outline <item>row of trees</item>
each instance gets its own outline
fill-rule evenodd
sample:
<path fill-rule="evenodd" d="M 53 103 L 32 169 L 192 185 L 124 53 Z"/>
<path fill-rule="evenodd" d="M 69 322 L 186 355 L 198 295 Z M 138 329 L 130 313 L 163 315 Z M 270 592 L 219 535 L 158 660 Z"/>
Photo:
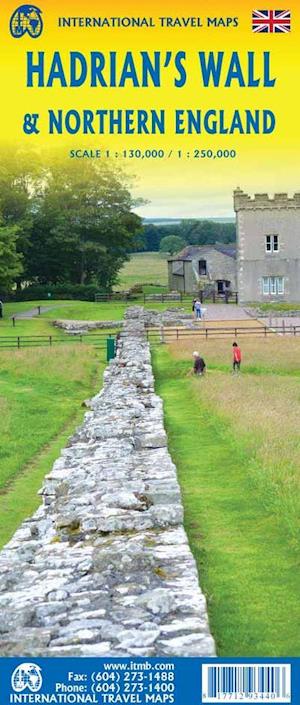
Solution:
<path fill-rule="evenodd" d="M 0 290 L 2 295 L 7 293 L 14 287 L 20 288 L 29 284 L 94 284 L 109 291 L 117 279 L 119 269 L 128 257 L 128 252 L 138 248 L 141 229 L 141 220 L 132 210 L 136 204 L 131 195 L 126 175 L 109 164 L 91 160 L 73 161 L 48 154 L 39 155 L 21 151 L 17 153 L 8 152 L 0 154 Z"/>
<path fill-rule="evenodd" d="M 178 251 L 187 245 L 200 245 L 213 244 L 217 242 L 226 243 L 235 242 L 236 238 L 236 228 L 234 222 L 220 222 L 208 220 L 183 220 L 177 224 L 160 225 L 144 224 L 140 248 L 146 251 L 160 251 L 173 253 Z"/>

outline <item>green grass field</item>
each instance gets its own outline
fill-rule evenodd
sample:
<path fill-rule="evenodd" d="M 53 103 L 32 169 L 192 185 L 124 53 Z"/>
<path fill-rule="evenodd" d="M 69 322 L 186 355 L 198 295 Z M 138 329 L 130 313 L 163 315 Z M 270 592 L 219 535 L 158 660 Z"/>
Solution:
<path fill-rule="evenodd" d="M 208 364 L 207 378 L 197 378 L 185 376 L 191 365 L 192 339 L 180 347 L 158 348 L 153 353 L 157 392 L 163 397 L 170 452 L 177 466 L 184 502 L 186 528 L 199 571 L 201 583 L 207 597 L 211 627 L 217 643 L 218 654 L 227 656 L 298 656 L 300 649 L 299 620 L 299 580 L 300 576 L 299 529 L 300 504 L 299 491 L 300 470 L 298 421 L 300 385 L 299 375 L 294 374 L 300 347 L 300 341 L 295 341 L 286 355 L 286 345 L 277 346 L 278 341 L 252 341 L 242 343 L 245 348 L 245 371 L 240 377 L 232 377 L 230 370 L 230 345 L 225 341 L 203 343 L 201 351 Z M 273 358 L 274 370 L 264 375 L 259 368 Z M 287 364 L 290 370 L 290 378 L 286 373 Z M 247 363 L 252 371 L 246 371 Z"/>
<path fill-rule="evenodd" d="M 125 263 L 124 267 L 120 270 L 118 285 L 114 288 L 126 290 L 136 284 L 151 284 L 155 286 L 167 286 L 168 281 L 167 260 L 167 256 L 158 252 L 142 252 L 138 253 L 132 254 L 129 262 Z"/>
<path fill-rule="evenodd" d="M 284 312 L 286 311 L 295 310 L 299 311 L 300 309 L 300 304 L 296 303 L 274 302 L 275 303 L 258 304 L 260 305 L 254 304 L 255 308 L 258 308 L 262 311 L 268 312 L 268 311 L 272 312 L 273 311 L 280 311 Z"/>
<path fill-rule="evenodd" d="M 4 318 L 0 320 L 0 336 L 35 335 L 64 335 L 59 329 L 53 328 L 52 321 L 58 319 L 81 320 L 121 321 L 129 304 L 125 302 L 119 302 L 111 301 L 99 303 L 82 301 L 67 301 L 53 300 L 51 304 L 46 301 L 42 302 L 38 301 L 5 304 L 4 314 Z M 182 303 L 176 301 L 172 301 L 165 303 L 161 303 L 153 301 L 147 301 L 144 307 L 159 310 L 163 310 L 167 307 L 183 307 L 190 312 L 191 306 L 190 300 Z M 11 316 L 25 311 L 30 311 L 36 309 L 36 315 L 30 319 L 16 319 L 14 328 Z M 49 305 L 49 310 L 37 316 L 37 306 L 41 304 L 45 307 Z M 139 300 L 130 302 L 132 304 L 144 305 L 141 297 Z"/>
<path fill-rule="evenodd" d="M 63 346 L 58 349 L 46 349 L 40 348 L 10 352 L 0 352 L 0 402 L 1 424 L 0 463 L 0 545 L 7 541 L 25 516 L 29 515 L 38 505 L 39 501 L 35 493 L 42 483 L 42 479 L 66 442 L 66 437 L 71 434 L 83 415 L 82 402 L 100 387 L 104 362 L 99 360 L 99 354 L 94 348 L 86 346 Z"/>

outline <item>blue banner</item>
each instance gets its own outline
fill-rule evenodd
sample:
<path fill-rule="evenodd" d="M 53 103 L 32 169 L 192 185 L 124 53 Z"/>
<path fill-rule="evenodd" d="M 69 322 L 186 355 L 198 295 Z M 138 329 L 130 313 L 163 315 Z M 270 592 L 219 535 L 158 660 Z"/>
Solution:
<path fill-rule="evenodd" d="M 221 658 L 211 659 L 189 658 L 35 658 L 0 658 L 0 675 L 1 705 L 49 705 L 198 705 L 212 703 L 288 703 L 300 705 L 300 659 L 235 659 Z"/>

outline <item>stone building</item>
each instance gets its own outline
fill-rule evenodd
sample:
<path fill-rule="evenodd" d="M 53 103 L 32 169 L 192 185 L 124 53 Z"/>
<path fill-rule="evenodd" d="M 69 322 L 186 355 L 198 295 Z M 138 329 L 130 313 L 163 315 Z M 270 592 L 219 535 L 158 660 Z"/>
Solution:
<path fill-rule="evenodd" d="M 239 299 L 239 303 L 276 301 L 293 302 L 300 302 L 300 193 L 296 193 L 291 199 L 286 193 L 276 194 L 271 198 L 266 194 L 257 194 L 252 198 L 238 188 L 234 193 L 234 208 L 236 212 L 237 230 L 237 278 Z"/>
<path fill-rule="evenodd" d="M 185 293 L 192 293 L 202 290 L 209 295 L 212 291 L 222 295 L 227 291 L 238 292 L 239 303 L 262 302 L 283 302 L 300 303 L 300 191 L 290 198 L 285 193 L 277 194 L 272 198 L 265 194 L 256 194 L 252 197 L 238 188 L 234 192 L 234 208 L 236 213 L 237 233 L 237 246 L 221 244 L 202 246 L 188 246 L 176 256 L 168 260 L 169 289 Z"/>
<path fill-rule="evenodd" d="M 168 271 L 169 289 L 179 291 L 185 293 L 191 293 L 199 291 L 200 289 L 208 292 L 215 291 L 216 293 L 225 295 L 226 291 L 237 291 L 236 268 L 236 249 L 234 244 L 214 244 L 216 245 L 196 246 L 189 246 L 185 248 L 175 257 L 168 259 Z"/>

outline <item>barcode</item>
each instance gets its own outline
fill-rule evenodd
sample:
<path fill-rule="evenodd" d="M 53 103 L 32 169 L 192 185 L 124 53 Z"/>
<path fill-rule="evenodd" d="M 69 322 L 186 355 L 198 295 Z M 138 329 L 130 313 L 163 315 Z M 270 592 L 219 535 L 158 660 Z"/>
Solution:
<path fill-rule="evenodd" d="M 291 703 L 291 669 L 290 664 L 247 664 L 214 665 L 202 664 L 202 701 L 214 703 L 225 702 L 285 703 Z"/>

